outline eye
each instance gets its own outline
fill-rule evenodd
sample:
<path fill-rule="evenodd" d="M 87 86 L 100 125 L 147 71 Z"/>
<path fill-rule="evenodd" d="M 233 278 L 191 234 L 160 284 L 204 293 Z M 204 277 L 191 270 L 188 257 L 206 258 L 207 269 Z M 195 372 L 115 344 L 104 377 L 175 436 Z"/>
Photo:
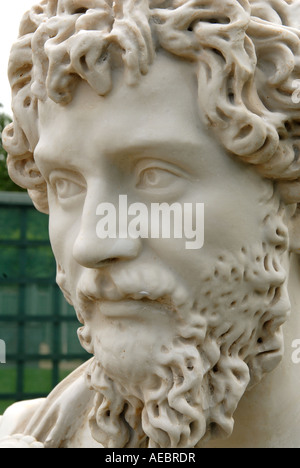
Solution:
<path fill-rule="evenodd" d="M 60 200 L 66 200 L 74 197 L 82 193 L 84 189 L 82 185 L 71 180 L 66 179 L 62 178 L 58 178 L 58 179 L 53 180 L 51 184 L 55 191 L 57 196 Z"/>
<path fill-rule="evenodd" d="M 156 168 L 152 167 L 154 168 L 149 168 L 142 171 L 139 175 L 138 183 L 137 184 L 137 188 L 142 189 L 163 189 L 168 187 L 175 182 L 178 176 L 171 172 L 165 169 L 160 168 Z"/>

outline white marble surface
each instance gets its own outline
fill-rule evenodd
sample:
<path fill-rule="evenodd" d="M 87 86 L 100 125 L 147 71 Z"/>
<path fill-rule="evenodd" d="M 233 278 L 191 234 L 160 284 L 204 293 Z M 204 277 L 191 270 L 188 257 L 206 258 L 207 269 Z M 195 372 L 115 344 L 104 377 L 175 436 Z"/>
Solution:
<path fill-rule="evenodd" d="M 14 121 L 3 134 L 11 178 L 27 189 L 37 208 L 50 215 L 49 232 L 57 266 L 57 282 L 83 325 L 78 334 L 82 345 L 94 357 L 60 384 L 46 399 L 13 405 L 0 420 L 0 447 L 56 448 L 60 447 L 161 448 L 228 447 L 300 447 L 299 418 L 299 367 L 292 361 L 293 341 L 300 339 L 299 288 L 300 216 L 299 105 L 297 101 L 300 48 L 300 1 L 214 0 L 204 3 L 199 0 L 116 0 L 45 0 L 24 18 L 17 43 L 12 50 L 9 73 L 13 94 Z M 202 248 L 187 249 L 187 237 L 174 235 L 166 238 L 117 234 L 100 239 L 106 226 L 99 224 L 99 203 L 117 204 L 123 195 L 131 206 L 140 207 L 140 226 L 148 223 L 147 210 L 160 203 L 179 208 L 204 204 L 204 243 Z M 190 220 L 200 229 L 195 211 Z"/>

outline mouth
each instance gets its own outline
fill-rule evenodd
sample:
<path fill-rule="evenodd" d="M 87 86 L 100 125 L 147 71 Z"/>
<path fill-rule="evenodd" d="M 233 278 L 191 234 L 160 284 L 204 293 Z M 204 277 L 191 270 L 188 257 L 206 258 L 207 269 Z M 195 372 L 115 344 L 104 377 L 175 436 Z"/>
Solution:
<path fill-rule="evenodd" d="M 117 319 L 126 318 L 128 319 L 147 318 L 154 315 L 169 315 L 170 313 L 174 313 L 174 307 L 167 298 L 163 298 L 154 300 L 147 297 L 143 297 L 138 299 L 132 298 L 116 301 L 100 301 L 100 312 L 104 317 Z"/>

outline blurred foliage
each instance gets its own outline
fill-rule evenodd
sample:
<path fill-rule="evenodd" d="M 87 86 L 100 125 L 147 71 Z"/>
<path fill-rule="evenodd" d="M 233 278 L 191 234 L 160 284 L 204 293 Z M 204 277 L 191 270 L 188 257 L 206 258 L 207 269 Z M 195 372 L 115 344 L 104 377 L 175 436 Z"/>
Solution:
<path fill-rule="evenodd" d="M 12 207 L 2 207 L 0 211 L 0 241 L 3 243 L 8 242 L 6 246 L 0 249 L 0 279 L 6 279 L 17 278 L 21 275 L 31 278 L 44 279 L 54 279 L 56 270 L 53 255 L 49 244 L 48 227 L 48 216 L 40 213 L 32 207 Z M 32 240 L 42 242 L 42 245 L 31 245 Z M 17 245 L 9 245 L 10 241 L 15 241 Z"/>
<path fill-rule="evenodd" d="M 0 191 L 7 191 L 20 192 L 25 190 L 16 185 L 9 177 L 6 164 L 7 154 L 2 145 L 2 132 L 5 127 L 12 121 L 8 115 L 1 111 L 2 106 L 4 105 L 0 104 Z"/>

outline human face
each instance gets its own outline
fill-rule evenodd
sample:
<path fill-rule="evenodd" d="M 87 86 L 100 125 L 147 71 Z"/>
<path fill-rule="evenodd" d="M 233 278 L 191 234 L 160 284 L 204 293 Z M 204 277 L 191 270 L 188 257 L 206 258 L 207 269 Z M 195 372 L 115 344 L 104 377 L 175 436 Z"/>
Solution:
<path fill-rule="evenodd" d="M 199 279 L 203 279 L 204 271 L 213 271 L 215 261 L 224 251 L 237 257 L 244 247 L 261 244 L 263 234 L 262 221 L 266 214 L 262 201 L 271 197 L 272 184 L 263 180 L 250 168 L 227 155 L 206 125 L 197 103 L 198 87 L 194 65 L 159 53 L 148 74 L 133 88 L 125 84 L 121 71 L 114 71 L 114 89 L 107 97 L 98 96 L 85 82 L 79 85 L 71 104 L 62 107 L 49 100 L 39 105 L 40 137 L 35 153 L 36 162 L 48 185 L 51 242 L 59 268 L 65 275 L 68 292 L 75 305 L 78 301 L 78 289 L 84 290 L 87 297 L 102 301 L 100 312 L 89 317 L 90 326 L 102 330 L 102 345 L 107 351 L 107 361 L 111 360 L 110 350 L 115 347 L 116 355 L 126 360 L 123 350 L 130 345 L 128 367 L 133 354 L 140 364 L 148 360 L 153 342 L 165 341 L 174 335 L 174 317 L 168 304 L 141 306 L 142 291 L 158 291 L 156 299 L 166 295 L 162 282 L 172 277 L 180 287 L 178 293 L 178 305 L 199 294 Z M 185 203 L 205 203 L 205 239 L 203 248 L 197 251 L 185 249 L 185 239 L 113 239 L 99 240 L 95 231 L 99 218 L 95 213 L 100 202 L 118 203 L 121 194 L 128 195 L 128 203 L 142 202 L 150 207 L 152 202 Z M 162 278 L 155 274 L 160 268 L 165 272 Z M 124 301 L 124 295 L 130 296 L 130 300 Z"/>

